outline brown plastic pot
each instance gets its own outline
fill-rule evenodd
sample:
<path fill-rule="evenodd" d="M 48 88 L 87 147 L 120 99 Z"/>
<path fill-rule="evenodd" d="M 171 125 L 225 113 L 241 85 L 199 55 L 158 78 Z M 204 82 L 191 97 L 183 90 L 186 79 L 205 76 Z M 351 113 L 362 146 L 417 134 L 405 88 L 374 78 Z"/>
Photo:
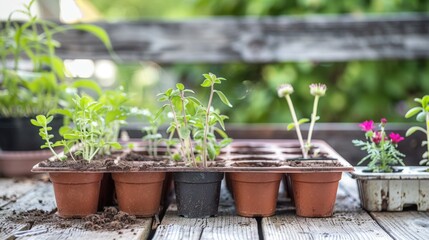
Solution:
<path fill-rule="evenodd" d="M 99 199 L 100 184 L 104 173 L 55 173 L 51 172 L 49 175 L 54 187 L 54 190 L 58 213 L 57 213 L 60 217 L 69 218 L 82 217 L 96 213 Z"/>
<path fill-rule="evenodd" d="M 0 151 L 0 174 L 6 177 L 17 177 L 31 175 L 31 170 L 34 165 L 43 160 L 47 159 L 52 156 L 51 150 L 36 150 L 34 151 Z"/>
<path fill-rule="evenodd" d="M 115 188 L 119 209 L 130 214 L 142 217 L 151 217 L 158 213 L 160 205 L 163 185 L 166 173 L 164 172 L 134 172 L 130 173 L 112 173 L 112 177 L 115 183 Z"/>
<path fill-rule="evenodd" d="M 294 198 L 296 210 L 296 215 L 304 217 L 328 217 L 332 216 L 335 203 L 339 180 L 341 179 L 342 173 L 340 172 L 327 172 L 323 173 L 288 173 L 292 181 Z"/>
<path fill-rule="evenodd" d="M 276 206 L 280 182 L 283 176 L 283 173 L 264 173 L 242 172 L 227 173 L 231 181 L 233 191 L 237 214 L 246 217 L 266 217 L 274 215 L 276 210 Z"/>

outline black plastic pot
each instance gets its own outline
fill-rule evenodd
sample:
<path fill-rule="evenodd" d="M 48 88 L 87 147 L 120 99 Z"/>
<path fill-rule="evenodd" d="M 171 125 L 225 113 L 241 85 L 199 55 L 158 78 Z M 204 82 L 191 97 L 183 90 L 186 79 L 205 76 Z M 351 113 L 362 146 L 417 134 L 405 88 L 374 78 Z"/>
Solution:
<path fill-rule="evenodd" d="M 205 218 L 217 215 L 220 195 L 221 183 L 224 173 L 210 172 L 177 172 L 173 174 L 175 185 L 176 198 L 178 209 L 178 215 L 190 218 Z"/>
<path fill-rule="evenodd" d="M 33 117 L 24 117 L 20 118 L 0 118 L 0 149 L 7 151 L 27 151 L 40 150 L 40 146 L 44 144 L 44 142 L 39 135 L 39 128 L 31 124 L 30 120 Z M 50 141 L 54 142 L 60 139 L 58 132 L 59 128 L 63 125 L 63 116 L 56 116 L 50 124 L 53 129 L 50 133 L 56 137 Z"/>

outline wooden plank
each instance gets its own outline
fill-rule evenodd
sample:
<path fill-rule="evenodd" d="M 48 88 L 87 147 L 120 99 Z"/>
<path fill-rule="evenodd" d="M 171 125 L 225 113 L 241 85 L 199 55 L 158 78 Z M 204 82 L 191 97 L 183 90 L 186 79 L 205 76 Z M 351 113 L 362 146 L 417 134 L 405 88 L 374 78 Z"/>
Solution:
<path fill-rule="evenodd" d="M 8 204 L 0 212 L 0 239 L 6 239 L 13 238 L 13 234 L 17 231 L 31 229 L 31 230 L 46 229 L 46 233 L 20 238 L 21 239 L 109 239 L 144 239 L 148 237 L 152 226 L 152 218 L 138 219 L 136 223 L 131 225 L 126 229 L 115 231 L 102 230 L 98 231 L 84 230 L 84 221 L 80 219 L 67 220 L 59 219 L 53 214 L 56 210 L 53 188 L 50 183 L 37 182 L 33 187 L 34 189 L 13 203 Z M 44 218 L 37 222 L 13 221 L 9 217 L 21 215 L 30 210 L 42 210 L 48 213 Z M 19 189 L 20 184 L 16 183 L 14 188 Z M 58 223 L 68 223 L 62 227 Z"/>
<path fill-rule="evenodd" d="M 20 197 L 31 190 L 33 188 L 37 185 L 37 182 L 30 179 L 24 179 L 26 178 L 20 179 L 4 178 L 0 178 L 0 190 L 1 188 L 0 197 L 0 209 L 1 209 L 6 205 L 12 202 L 14 202 Z"/>
<path fill-rule="evenodd" d="M 23 196 L 17 199 L 16 202 L 13 202 L 3 207 L 3 208 L 0 212 L 0 239 L 6 239 L 11 238 L 14 232 L 30 228 L 32 224 L 31 222 L 19 221 L 12 221 L 8 218 L 19 216 L 24 212 L 31 210 L 42 210 L 48 212 L 52 212 L 56 209 L 51 184 L 42 182 L 37 182 L 32 185 L 34 189 Z M 28 187 L 29 182 L 16 182 L 14 187 L 19 193 L 20 191 L 19 189 Z"/>
<path fill-rule="evenodd" d="M 429 215 L 427 212 L 407 211 L 402 212 L 372 212 L 370 213 L 377 222 L 395 239 L 419 239 L 424 240 L 429 239 Z"/>
<path fill-rule="evenodd" d="M 171 240 L 176 239 L 258 239 L 258 232 L 257 221 L 253 218 L 246 218 L 233 215 L 230 210 L 224 211 L 221 206 L 219 216 L 210 218 L 193 218 L 195 219 L 181 217 L 177 215 L 177 208 L 176 204 L 171 204 L 168 209 L 160 225 L 157 229 L 153 239 L 167 239 Z"/>
<path fill-rule="evenodd" d="M 152 220 L 150 217 L 145 219 L 137 219 L 137 222 L 129 227 L 128 229 L 124 229 L 115 231 L 102 230 L 96 231 L 85 230 L 83 226 L 84 222 L 80 219 L 66 220 L 70 225 L 70 227 L 64 228 L 59 228 L 58 223 L 38 224 L 31 228 L 32 230 L 43 229 L 49 230 L 45 233 L 27 237 L 21 238 L 19 239 L 34 240 L 42 239 L 47 240 L 57 240 L 68 239 L 72 240 L 77 239 L 105 240 L 110 239 L 147 239 L 151 230 Z"/>
<path fill-rule="evenodd" d="M 357 188 L 356 183 L 348 174 L 343 174 L 337 194 L 334 216 L 330 218 L 304 218 L 296 216 L 294 211 L 287 211 L 272 217 L 262 218 L 262 233 L 265 239 L 323 239 L 327 238 L 342 239 L 391 239 L 387 233 L 372 219 L 370 215 L 361 209 L 357 194 Z"/>
<path fill-rule="evenodd" d="M 296 216 L 293 212 L 262 219 L 262 232 L 265 239 L 348 239 L 354 239 L 358 240 L 365 239 L 392 239 L 367 213 L 361 210 L 362 211 L 344 212 L 335 213 L 333 217 L 329 218 L 304 218 Z"/>
<path fill-rule="evenodd" d="M 342 178 L 339 183 L 339 187 L 337 192 L 337 196 L 334 210 L 335 212 L 358 211 L 362 210 L 357 190 L 357 185 L 356 180 L 352 179 L 349 174 L 345 173 L 343 173 Z"/>
<path fill-rule="evenodd" d="M 429 54 L 429 15 L 423 14 L 395 14 L 389 15 L 368 15 L 364 16 L 348 15 L 324 15 L 304 17 L 272 17 L 256 18 L 248 17 L 242 18 L 224 17 L 176 21 L 136 21 L 109 23 L 96 23 L 109 32 L 115 50 L 121 59 L 128 61 L 148 60 L 163 63 L 188 62 L 203 62 L 212 63 L 241 61 L 242 62 L 260 63 L 290 61 L 344 61 L 356 59 L 382 59 L 391 58 L 400 59 L 427 58 Z M 58 39 L 61 43 L 61 47 L 58 52 L 62 58 L 85 58 L 106 59 L 110 58 L 100 41 L 86 33 L 76 31 L 58 35 Z"/>
<path fill-rule="evenodd" d="M 153 239 L 234 239 L 258 239 L 258 228 L 257 221 L 252 218 L 247 218 L 236 216 L 235 213 L 234 203 L 230 193 L 229 192 L 226 187 L 226 183 L 224 180 L 222 183 L 219 207 L 219 216 L 215 217 L 202 219 L 200 218 L 193 219 L 181 217 L 177 215 L 177 205 L 174 203 L 170 204 L 162 220 L 161 224 L 157 229 Z"/>

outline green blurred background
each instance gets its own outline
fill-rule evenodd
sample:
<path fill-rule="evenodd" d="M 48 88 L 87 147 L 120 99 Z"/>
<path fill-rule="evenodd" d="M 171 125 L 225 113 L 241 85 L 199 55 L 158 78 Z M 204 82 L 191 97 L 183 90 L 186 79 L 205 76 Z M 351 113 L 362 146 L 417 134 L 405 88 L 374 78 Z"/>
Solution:
<path fill-rule="evenodd" d="M 359 61 L 323 63 L 315 62 L 289 62 L 269 64 L 248 64 L 240 63 L 218 64 L 188 64 L 160 65 L 153 62 L 125 63 L 117 66 L 115 85 L 123 85 L 132 96 L 132 101 L 137 105 L 154 109 L 157 105 L 155 94 L 179 81 L 191 88 L 199 90 L 198 85 L 202 79 L 201 74 L 210 71 L 229 80 L 222 86 L 222 90 L 228 95 L 234 107 L 233 109 L 223 108 L 224 112 L 231 117 L 229 122 L 240 123 L 277 123 L 290 121 L 289 113 L 285 100 L 277 98 L 276 89 L 280 83 L 290 83 L 296 88 L 292 97 L 300 117 L 309 117 L 312 105 L 312 97 L 309 93 L 308 84 L 318 82 L 325 83 L 328 87 L 327 95 L 320 102 L 321 122 L 357 122 L 369 119 L 378 120 L 385 116 L 389 121 L 406 122 L 403 116 L 409 107 L 413 105 L 413 99 L 429 93 L 429 65 L 427 60 L 379 60 L 377 61 Z M 127 0 L 117 1 L 91 0 L 92 4 L 99 12 L 103 19 L 110 21 L 121 20 L 162 19 L 172 20 L 219 16 L 288 16 L 295 15 L 304 16 L 314 14 L 394 14 L 400 12 L 427 12 L 429 8 L 429 1 L 409 0 L 379 0 L 339 1 L 317 0 L 255 0 L 251 1 L 239 0 L 195 0 L 171 1 Z M 206 93 L 198 91 L 201 95 Z"/>

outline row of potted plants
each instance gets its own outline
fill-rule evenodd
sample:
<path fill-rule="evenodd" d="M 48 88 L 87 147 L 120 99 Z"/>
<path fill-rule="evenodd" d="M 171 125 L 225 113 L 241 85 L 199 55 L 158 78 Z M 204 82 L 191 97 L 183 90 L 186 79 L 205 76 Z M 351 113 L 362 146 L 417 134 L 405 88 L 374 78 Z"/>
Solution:
<path fill-rule="evenodd" d="M 204 75 L 201 87 L 209 89 L 207 105 L 193 95 L 194 91 L 186 88 L 181 84 L 158 95 L 160 101 L 165 103 L 155 115 L 126 106 L 125 102 L 127 98 L 119 91 L 111 91 L 103 94 L 96 100 L 87 95 L 75 95 L 72 108 L 51 110 L 51 113 L 60 114 L 72 124 L 60 128 L 61 140 L 55 141 L 49 125 L 54 120 L 53 116 L 39 115 L 30 122 L 39 128 L 39 134 L 45 142 L 42 147 L 50 150 L 54 156 L 51 160 L 45 161 L 36 166 L 35 171 L 49 171 L 56 195 L 59 215 L 65 217 L 84 216 L 97 210 L 97 196 L 103 174 L 110 171 L 114 180 L 119 208 L 124 211 L 140 216 L 151 216 L 157 212 L 161 196 L 163 182 L 167 171 L 173 172 L 178 208 L 178 214 L 187 217 L 207 217 L 217 215 L 220 187 L 225 171 L 230 180 L 237 205 L 237 214 L 244 216 L 269 216 L 275 214 L 278 186 L 285 172 L 296 171 L 289 174 L 292 180 L 298 216 L 324 217 L 332 215 L 336 192 L 342 171 L 350 171 L 354 169 L 344 160 L 338 161 L 338 155 L 325 153 L 320 143 L 309 141 L 299 147 L 282 148 L 276 152 L 286 156 L 274 159 L 280 155 L 272 155 L 273 159 L 267 161 L 257 152 L 267 154 L 263 147 L 273 148 L 280 143 L 264 144 L 248 141 L 245 149 L 232 145 L 226 153 L 225 148 L 232 142 L 224 130 L 224 120 L 228 118 L 212 107 L 213 98 L 217 96 L 225 105 L 232 107 L 226 96 L 215 87 L 225 79 L 210 73 Z M 145 147 L 146 155 L 142 152 L 141 156 L 146 157 L 146 161 L 135 164 L 125 161 L 122 155 L 112 149 L 121 147 L 117 140 L 119 126 L 131 114 L 143 114 L 152 119 L 152 125 L 146 128 Z M 158 119 L 165 115 L 171 115 L 166 140 L 157 131 Z M 315 98 L 315 111 L 317 110 L 318 99 L 325 94 L 326 89 L 325 85 L 311 85 L 310 89 Z M 64 209 L 68 206 L 84 206 L 89 197 L 81 197 L 85 195 L 95 197 L 92 206 L 74 213 Z M 287 98 L 289 103 L 292 86 L 286 85 L 279 88 L 279 95 Z M 308 159 L 313 160 L 307 162 L 306 173 L 298 173 L 304 168 L 295 166 Z M 226 167 L 222 163 L 228 162 L 228 155 L 230 160 L 237 156 L 242 157 L 233 164 Z M 327 208 L 321 211 L 316 210 L 325 195 Z M 269 192 L 273 194 L 268 207 L 258 206 L 264 203 Z M 317 112 L 312 113 L 311 126 L 317 121 Z M 146 204 L 149 195 L 154 196 L 154 204 Z M 327 195 L 325 185 L 331 185 L 332 193 Z M 282 163 L 287 161 L 295 163 L 282 168 Z M 242 168 L 239 164 L 250 162 L 251 166 Z M 297 121 L 294 126 L 298 129 L 304 121 Z M 61 199 L 72 201 L 74 203 L 60 203 Z M 65 197 L 60 195 L 61 187 L 66 193 Z M 86 188 L 92 193 L 88 195 L 82 191 Z M 63 149 L 61 153 L 54 148 L 59 146 Z M 301 198 L 307 201 L 300 206 Z M 258 208 L 249 211 L 248 206 Z M 166 159 L 165 166 L 159 163 Z M 268 164 L 267 168 L 257 164 Z M 78 187 L 77 183 L 82 183 L 84 187 Z M 305 210 L 305 206 L 310 206 L 310 210 Z M 289 92 L 283 92 L 286 86 Z M 254 193 L 255 188 L 260 192 Z"/>

